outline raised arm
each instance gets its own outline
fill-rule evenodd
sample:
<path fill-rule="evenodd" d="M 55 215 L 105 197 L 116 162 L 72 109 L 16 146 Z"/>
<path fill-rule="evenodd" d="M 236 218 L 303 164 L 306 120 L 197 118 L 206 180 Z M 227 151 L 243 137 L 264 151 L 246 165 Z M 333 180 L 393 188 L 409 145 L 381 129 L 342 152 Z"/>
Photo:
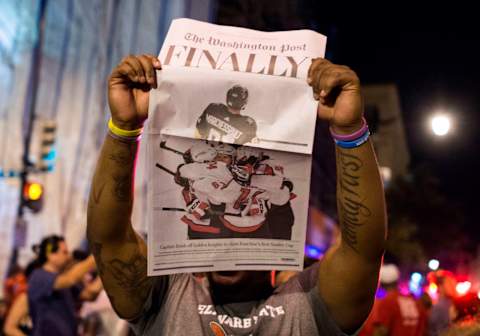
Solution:
<path fill-rule="evenodd" d="M 108 134 L 105 140 L 97 163 L 90 194 L 88 212 L 87 237 L 94 255 L 102 282 L 114 308 L 121 317 L 127 319 L 134 318 L 140 313 L 152 285 L 152 280 L 147 277 L 146 245 L 142 239 L 133 229 L 130 221 L 133 203 L 133 185 L 135 161 L 138 146 L 138 142 Z M 113 124 L 124 130 L 134 130 L 140 128 L 147 117 L 149 92 L 151 88 L 157 87 L 155 70 L 161 69 L 160 62 L 152 55 L 143 55 L 141 56 L 128 56 L 113 70 L 108 82 L 108 97 Z"/>
<path fill-rule="evenodd" d="M 95 301 L 103 289 L 103 285 L 100 277 L 96 277 L 93 281 L 87 284 L 80 294 L 79 297 L 82 301 Z"/>
<path fill-rule="evenodd" d="M 62 273 L 56 277 L 54 284 L 54 289 L 58 289 L 69 288 L 81 282 L 83 278 L 87 273 L 95 270 L 95 262 L 93 256 L 89 256 L 89 257 L 82 261 L 75 264 L 68 270 Z"/>
<path fill-rule="evenodd" d="M 359 328 L 368 315 L 373 304 L 386 237 L 386 215 L 384 193 L 372 144 L 369 140 L 358 147 L 348 149 L 336 145 L 337 184 L 337 205 L 341 231 L 341 243 L 327 252 L 321 264 L 319 275 L 319 291 L 334 319 L 345 332 L 352 332 Z M 318 113 L 320 118 L 328 120 L 335 134 L 351 134 L 362 127 L 363 107 L 359 80 L 356 74 L 347 67 L 333 64 L 323 59 L 316 59 L 311 65 L 308 82 L 312 86 L 315 98 L 319 100 Z"/>

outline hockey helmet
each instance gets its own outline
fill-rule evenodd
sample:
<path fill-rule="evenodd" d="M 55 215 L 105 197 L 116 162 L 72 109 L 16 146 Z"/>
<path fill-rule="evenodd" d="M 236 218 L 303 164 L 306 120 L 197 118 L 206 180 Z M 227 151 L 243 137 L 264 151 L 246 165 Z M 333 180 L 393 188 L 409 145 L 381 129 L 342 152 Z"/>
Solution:
<path fill-rule="evenodd" d="M 248 98 L 248 92 L 247 88 L 244 87 L 239 85 L 234 85 L 233 87 L 228 90 L 226 100 L 229 107 L 239 110 L 245 108 L 243 107 L 247 104 Z"/>

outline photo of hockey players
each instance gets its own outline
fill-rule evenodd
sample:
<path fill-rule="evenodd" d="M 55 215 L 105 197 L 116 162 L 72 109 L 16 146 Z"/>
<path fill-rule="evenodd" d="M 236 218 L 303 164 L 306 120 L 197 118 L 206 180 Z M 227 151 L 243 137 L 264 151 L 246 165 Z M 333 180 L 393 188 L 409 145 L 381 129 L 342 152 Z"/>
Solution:
<path fill-rule="evenodd" d="M 169 136 L 160 140 L 157 149 L 161 157 L 156 163 L 155 171 L 159 181 L 164 181 L 155 199 L 155 209 L 160 212 L 159 216 L 175 227 L 176 232 L 183 231 L 183 239 L 256 238 L 282 240 L 291 240 L 297 214 L 304 205 L 295 202 L 308 200 L 309 177 L 305 177 L 305 162 L 285 153 L 244 146 L 226 144 L 218 142 L 183 138 Z M 302 220 L 306 220 L 306 215 L 301 215 Z M 300 188 L 295 184 L 300 183 Z"/>
<path fill-rule="evenodd" d="M 244 114 L 248 104 L 249 91 L 246 87 L 237 84 L 228 89 L 226 93 L 225 102 L 221 102 L 211 103 L 206 107 L 198 118 L 196 124 L 196 138 L 233 144 L 242 145 L 251 142 L 253 143 L 257 141 L 257 123 L 253 118 Z"/>

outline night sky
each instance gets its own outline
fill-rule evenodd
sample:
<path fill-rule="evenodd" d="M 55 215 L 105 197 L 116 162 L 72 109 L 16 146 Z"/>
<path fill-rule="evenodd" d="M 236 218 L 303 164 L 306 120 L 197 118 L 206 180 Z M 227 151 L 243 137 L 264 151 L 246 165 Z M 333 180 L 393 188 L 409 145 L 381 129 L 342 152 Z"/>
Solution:
<path fill-rule="evenodd" d="M 406 135 L 411 157 L 411 170 L 425 166 L 439 181 L 439 189 L 452 204 L 456 204 L 465 216 L 465 231 L 474 243 L 480 243 L 480 226 L 477 219 L 477 191 L 480 187 L 477 176 L 480 166 L 480 74 L 480 17 L 478 10 L 460 1 L 450 2 L 446 5 L 439 2 L 398 2 L 386 1 L 381 4 L 363 1 L 354 5 L 350 2 L 309 0 L 219 0 L 217 23 L 270 31 L 308 28 L 328 36 L 326 57 L 335 63 L 348 65 L 357 72 L 363 83 L 396 83 L 399 89 Z M 452 117 L 452 130 L 450 135 L 442 138 L 433 136 L 428 126 L 429 117 L 436 109 L 442 109 Z"/>
<path fill-rule="evenodd" d="M 305 28 L 315 30 L 327 36 L 327 58 L 336 63 L 348 65 L 356 71 L 363 83 L 396 83 L 399 90 L 408 145 L 410 150 L 412 171 L 423 166 L 439 179 L 439 189 L 451 203 L 459 206 L 460 212 L 466 216 L 465 231 L 475 243 L 480 243 L 480 227 L 477 223 L 477 191 L 480 187 L 477 176 L 480 166 L 480 129 L 480 70 L 478 64 L 480 60 L 480 17 L 473 5 L 457 1 L 445 5 L 439 2 L 385 2 L 381 4 L 363 1 L 352 6 L 351 2 L 307 0 L 219 0 L 218 23 L 269 31 Z M 434 137 L 428 127 L 429 115 L 441 108 L 452 117 L 452 130 L 450 135 L 442 138 Z"/>
<path fill-rule="evenodd" d="M 313 2 L 308 24 L 329 37 L 326 53 L 334 62 L 349 65 L 357 72 L 364 83 L 395 82 L 399 87 L 406 134 L 411 156 L 411 168 L 426 164 L 440 179 L 440 187 L 450 200 L 459 204 L 465 211 L 468 231 L 476 242 L 480 242 L 480 229 L 478 223 L 478 180 L 480 144 L 480 48 L 480 18 L 471 16 L 478 12 L 455 3 L 455 7 L 418 8 L 414 6 L 379 10 L 379 8 L 365 6 L 346 17 L 339 5 L 322 6 Z M 453 131 L 448 137 L 434 138 L 425 126 L 431 112 L 442 107 L 453 117 Z"/>

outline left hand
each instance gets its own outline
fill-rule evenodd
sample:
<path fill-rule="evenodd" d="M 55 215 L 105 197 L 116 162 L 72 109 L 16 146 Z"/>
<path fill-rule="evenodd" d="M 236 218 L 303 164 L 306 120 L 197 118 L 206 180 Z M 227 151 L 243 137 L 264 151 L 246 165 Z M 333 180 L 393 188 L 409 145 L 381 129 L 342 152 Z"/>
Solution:
<path fill-rule="evenodd" d="M 363 112 L 363 102 L 360 90 L 360 82 L 358 77 L 355 72 L 348 67 L 334 64 L 327 60 L 321 58 L 317 58 L 313 60 L 308 72 L 307 83 L 312 87 L 315 99 L 319 101 L 318 108 L 318 116 L 322 119 L 329 121 L 332 127 L 334 132 L 341 134 L 350 134 L 361 128 Z"/>

